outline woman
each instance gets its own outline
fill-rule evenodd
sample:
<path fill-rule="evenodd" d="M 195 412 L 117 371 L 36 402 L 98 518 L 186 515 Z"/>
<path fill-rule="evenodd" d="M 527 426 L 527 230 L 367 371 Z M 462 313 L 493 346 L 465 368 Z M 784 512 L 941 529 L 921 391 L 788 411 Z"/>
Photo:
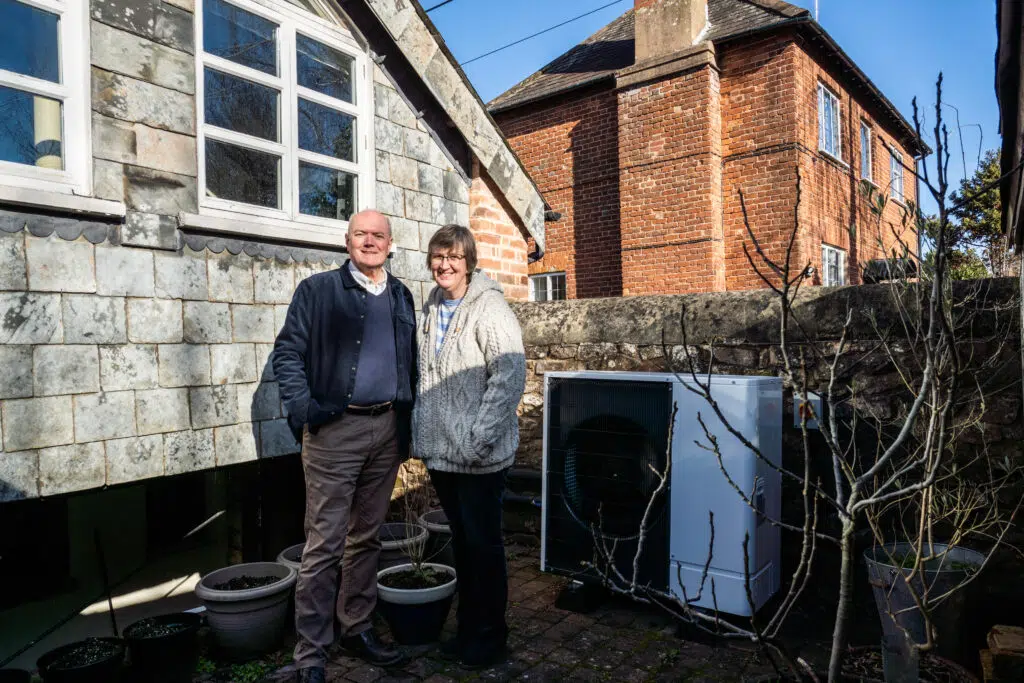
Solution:
<path fill-rule="evenodd" d="M 507 471 L 513 463 L 519 437 L 516 409 L 525 388 L 525 358 L 520 325 L 505 299 L 500 285 L 476 268 L 476 244 L 470 231 L 460 225 L 445 225 L 429 241 L 427 259 L 436 285 L 425 302 L 418 328 L 419 382 L 413 420 L 415 455 L 424 461 L 451 527 L 459 589 L 457 637 L 441 645 L 443 653 L 471 668 L 484 668 L 502 662 L 506 656 L 507 569 L 502 534 L 502 502 Z"/>

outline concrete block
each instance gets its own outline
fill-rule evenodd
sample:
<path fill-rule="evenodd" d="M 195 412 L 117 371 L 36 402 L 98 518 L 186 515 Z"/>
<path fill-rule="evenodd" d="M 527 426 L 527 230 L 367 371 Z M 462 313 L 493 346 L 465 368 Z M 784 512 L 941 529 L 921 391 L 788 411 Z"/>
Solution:
<path fill-rule="evenodd" d="M 442 225 L 454 223 L 458 222 L 458 217 L 457 204 L 442 197 L 431 197 L 432 222 Z"/>
<path fill-rule="evenodd" d="M 376 186 L 375 196 L 377 208 L 380 212 L 393 217 L 401 217 L 405 216 L 405 208 L 403 196 L 403 190 L 389 183 L 377 182 Z"/>
<path fill-rule="evenodd" d="M 144 124 L 151 127 L 195 136 L 195 121 L 194 96 L 93 67 L 92 72 L 92 108 L 101 114 L 125 121 Z"/>
<path fill-rule="evenodd" d="M 158 364 L 157 345 L 121 345 L 119 346 L 99 346 L 100 368 L 100 381 L 102 390 L 107 392 L 136 389 L 149 389 L 158 387 Z"/>
<path fill-rule="evenodd" d="M 398 37 L 398 42 L 402 47 L 404 54 L 417 73 L 424 73 L 433 57 L 439 48 L 436 41 L 422 21 L 414 18 L 408 22 L 405 28 Z"/>
<path fill-rule="evenodd" d="M 218 467 L 254 461 L 258 458 L 258 426 L 251 423 L 243 423 L 214 429 L 214 437 L 216 461 Z"/>
<path fill-rule="evenodd" d="M 25 232 L 7 233 L 0 230 L 0 290 L 24 290 L 28 288 L 25 250 Z"/>
<path fill-rule="evenodd" d="M 441 221 L 436 220 L 433 208 L 432 199 L 437 199 L 428 194 L 410 191 L 405 191 L 405 197 L 406 217 L 421 222 L 431 222 L 438 223 Z"/>
<path fill-rule="evenodd" d="M 59 292 L 83 292 L 90 293 L 96 291 L 94 249 L 93 245 L 83 239 L 74 242 L 66 241 L 55 235 L 45 238 L 38 238 L 27 234 L 25 246 L 29 287 L 36 292 L 44 291 Z"/>
<path fill-rule="evenodd" d="M 391 218 L 392 236 L 394 241 L 397 246 L 409 249 L 418 249 L 420 240 L 419 237 L 419 229 L 416 221 L 404 218 Z"/>
<path fill-rule="evenodd" d="M 193 177 L 197 175 L 197 162 L 196 137 L 153 128 L 135 123 L 136 157 L 136 165 L 180 175 Z"/>
<path fill-rule="evenodd" d="M 401 126 L 408 128 L 416 128 L 417 124 L 417 119 L 415 114 L 403 97 L 396 90 L 392 89 L 390 93 L 389 109 L 388 118 L 393 122 Z"/>
<path fill-rule="evenodd" d="M 431 158 L 430 151 L 431 140 L 428 134 L 417 130 L 405 129 L 405 154 L 410 158 L 423 163 L 429 163 Z"/>
<path fill-rule="evenodd" d="M 460 174 L 454 171 L 445 171 L 443 181 L 444 197 L 451 200 L 467 204 L 469 203 L 469 187 L 467 183 Z"/>
<path fill-rule="evenodd" d="M 375 83 L 373 87 L 374 101 L 374 113 L 376 117 L 387 118 L 389 109 L 391 88 L 383 84 Z"/>
<path fill-rule="evenodd" d="M 218 303 L 185 301 L 183 305 L 183 333 L 185 342 L 198 343 L 230 343 L 232 339 L 232 326 L 230 305 L 226 303 Z"/>
<path fill-rule="evenodd" d="M 418 225 L 420 240 L 418 248 L 421 252 L 428 253 L 429 241 L 441 226 L 433 223 L 425 223 L 421 222 Z"/>
<path fill-rule="evenodd" d="M 93 112 L 92 117 L 92 148 L 93 154 L 96 158 L 113 162 L 132 164 L 136 163 L 137 157 L 137 148 L 134 124 Z"/>
<path fill-rule="evenodd" d="M 128 32 L 111 27 L 94 20 L 91 24 L 91 64 L 105 70 L 119 73 L 149 82 L 153 84 L 191 94 L 195 92 L 195 69 L 193 57 L 185 52 L 169 48 Z"/>
<path fill-rule="evenodd" d="M 103 443 L 89 443 L 41 449 L 39 453 L 39 491 L 41 496 L 49 496 L 69 493 L 77 491 L 103 487 L 106 482 L 105 448 Z"/>
<path fill-rule="evenodd" d="M 163 437 L 159 434 L 149 436 L 106 441 L 107 469 L 107 481 L 108 485 L 138 481 L 164 475 L 164 456 Z"/>
<path fill-rule="evenodd" d="M 156 286 L 155 295 L 160 298 L 195 300 L 206 301 L 208 296 L 206 252 L 196 252 L 185 246 L 182 255 L 157 253 L 154 257 Z"/>
<path fill-rule="evenodd" d="M 57 294 L 41 294 L 18 292 L 0 292 L 0 344 L 36 344 L 59 343 L 63 340 L 63 331 L 61 311 L 61 296 Z"/>
<path fill-rule="evenodd" d="M 455 222 L 460 225 L 468 226 L 470 219 L 469 204 L 455 203 Z"/>
<path fill-rule="evenodd" d="M 177 431 L 189 429 L 190 423 L 188 389 L 155 389 L 136 392 L 136 412 L 137 434 L 146 435 Z"/>
<path fill-rule="evenodd" d="M 164 434 L 164 459 L 166 476 L 209 469 L 216 466 L 213 433 L 213 428 L 203 430 L 190 430 Z"/>
<path fill-rule="evenodd" d="M 377 182 L 386 183 L 391 183 L 390 168 L 390 155 L 387 151 L 375 150 L 375 173 Z"/>
<path fill-rule="evenodd" d="M 123 202 L 125 197 L 124 180 L 124 166 L 120 163 L 93 158 L 93 193 L 97 198 Z"/>
<path fill-rule="evenodd" d="M 256 362 L 258 374 L 260 372 L 260 380 L 266 382 L 275 380 L 271 359 L 274 348 L 274 344 L 255 344 Z"/>
<path fill-rule="evenodd" d="M 286 304 L 290 302 L 296 285 L 294 277 L 294 267 L 290 264 L 284 264 L 274 260 L 263 260 L 255 263 L 254 272 L 254 297 L 256 303 L 282 303 Z"/>
<path fill-rule="evenodd" d="M 406 129 L 388 120 L 376 116 L 374 120 L 375 146 L 377 150 L 385 151 L 395 155 L 401 156 L 405 154 L 404 148 L 405 140 L 404 132 Z"/>
<path fill-rule="evenodd" d="M 74 426 L 72 412 L 72 398 L 68 396 L 56 396 L 52 397 L 9 400 L 2 403 L 4 451 L 12 452 L 74 443 Z"/>
<path fill-rule="evenodd" d="M 100 391 L 99 366 L 97 347 L 93 345 L 35 346 L 33 354 L 34 396 L 46 396 L 87 393 Z"/>
<path fill-rule="evenodd" d="M 81 443 L 134 436 L 136 431 L 134 391 L 121 391 L 78 395 L 73 397 L 75 428 L 75 442 Z"/>
<path fill-rule="evenodd" d="M 39 462 L 38 451 L 21 451 L 23 452 L 7 453 L 0 452 L 0 503 L 39 497 Z"/>
<path fill-rule="evenodd" d="M 235 384 L 218 386 L 193 388 L 189 389 L 190 412 L 193 430 L 238 423 L 239 419 L 238 411 L 237 392 Z"/>
<path fill-rule="evenodd" d="M 142 247 L 172 251 L 178 249 L 178 227 L 177 220 L 169 216 L 163 216 L 133 212 L 129 212 L 121 231 L 123 245 L 128 246 Z"/>
<path fill-rule="evenodd" d="M 62 304 L 64 327 L 64 341 L 68 344 L 112 344 L 125 343 L 127 339 L 126 326 L 125 299 L 121 297 L 104 297 L 92 295 L 64 294 L 62 298 Z"/>
<path fill-rule="evenodd" d="M 244 254 L 232 255 L 226 250 L 219 254 L 211 254 L 207 261 L 209 292 L 209 300 L 235 303 L 254 303 L 254 284 L 252 259 Z"/>
<path fill-rule="evenodd" d="M 239 407 L 238 414 L 243 419 L 248 419 L 253 422 L 281 417 L 280 406 L 281 402 L 277 382 L 263 382 L 261 383 L 241 384 L 237 385 L 237 391 Z"/>
<path fill-rule="evenodd" d="M 205 345 L 181 344 L 159 345 L 159 378 L 160 386 L 165 387 L 203 386 L 211 383 L 210 347 Z"/>
<path fill-rule="evenodd" d="M 423 192 L 436 196 L 444 197 L 444 171 L 424 163 L 418 163 L 417 168 L 419 189 Z"/>
<path fill-rule="evenodd" d="M 0 399 L 23 398 L 33 396 L 32 350 L 31 346 L 4 345 L 0 345 Z"/>
<path fill-rule="evenodd" d="M 410 190 L 416 191 L 420 190 L 417 171 L 417 163 L 414 159 L 392 154 L 390 164 L 391 183 L 395 186 Z"/>
<path fill-rule="evenodd" d="M 254 344 L 219 344 L 211 346 L 212 384 L 234 384 L 257 381 Z"/>
<path fill-rule="evenodd" d="M 241 305 L 231 304 L 231 310 L 234 342 L 255 342 L 270 343 L 274 341 L 276 334 L 274 326 L 274 307 L 267 305 Z"/>
<path fill-rule="evenodd" d="M 128 299 L 128 339 L 136 343 L 178 343 L 183 340 L 182 305 L 180 301 L 159 299 Z"/>
<path fill-rule="evenodd" d="M 195 212 L 198 208 L 196 177 L 129 165 L 125 167 L 126 204 L 129 208 L 138 212 L 170 216 L 174 216 L 181 212 Z"/>
<path fill-rule="evenodd" d="M 282 330 L 287 318 L 288 308 L 287 305 L 277 305 L 275 308 L 275 331 L 277 335 Z"/>
<path fill-rule="evenodd" d="M 285 419 L 278 419 L 260 422 L 260 431 L 261 435 L 260 442 L 262 457 L 272 457 L 297 453 L 301 451 L 301 446 L 295 439 Z"/>

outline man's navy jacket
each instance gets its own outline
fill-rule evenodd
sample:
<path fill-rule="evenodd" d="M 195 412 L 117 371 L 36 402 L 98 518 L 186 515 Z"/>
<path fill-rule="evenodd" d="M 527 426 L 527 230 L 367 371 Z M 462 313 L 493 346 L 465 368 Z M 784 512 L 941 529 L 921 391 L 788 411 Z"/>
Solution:
<path fill-rule="evenodd" d="M 303 426 L 307 424 L 312 432 L 332 420 L 342 419 L 354 386 L 361 351 L 368 294 L 352 277 L 347 263 L 340 268 L 309 277 L 298 285 L 289 306 L 285 323 L 276 340 L 272 363 L 292 432 L 301 444 Z M 399 426 L 399 450 L 407 456 L 411 437 L 411 415 L 417 380 L 415 322 L 415 307 L 411 293 L 399 280 L 388 274 L 388 293 L 391 297 L 396 347 L 397 389 L 396 408 Z"/>

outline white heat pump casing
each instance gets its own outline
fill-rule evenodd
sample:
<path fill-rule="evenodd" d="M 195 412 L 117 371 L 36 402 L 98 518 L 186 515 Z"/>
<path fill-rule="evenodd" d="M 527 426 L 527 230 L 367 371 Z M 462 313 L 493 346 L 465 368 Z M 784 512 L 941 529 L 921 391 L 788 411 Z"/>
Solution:
<path fill-rule="evenodd" d="M 781 450 L 782 428 L 782 386 L 779 378 L 723 375 L 710 375 L 711 394 L 730 425 L 762 453 L 760 458 L 727 429 L 706 400 L 686 386 L 696 387 L 691 378 L 670 373 L 583 371 L 545 374 L 544 487 L 543 500 L 547 500 L 548 415 L 548 381 L 554 377 L 631 382 L 667 382 L 673 384 L 672 399 L 677 407 L 671 446 L 670 513 L 668 584 L 670 592 L 698 607 L 739 616 L 753 615 L 745 587 L 743 538 L 747 537 L 748 570 L 754 612 L 780 589 L 781 540 L 778 526 L 768 521 L 781 519 Z M 713 452 L 697 415 L 716 438 L 722 463 Z M 711 551 L 711 560 L 702 591 L 700 582 Z M 546 509 L 542 509 L 542 537 L 547 531 Z M 709 511 L 714 518 L 714 543 L 712 548 Z M 542 538 L 542 570 L 546 567 L 544 553 L 546 538 Z M 751 504 L 764 512 L 758 515 Z"/>

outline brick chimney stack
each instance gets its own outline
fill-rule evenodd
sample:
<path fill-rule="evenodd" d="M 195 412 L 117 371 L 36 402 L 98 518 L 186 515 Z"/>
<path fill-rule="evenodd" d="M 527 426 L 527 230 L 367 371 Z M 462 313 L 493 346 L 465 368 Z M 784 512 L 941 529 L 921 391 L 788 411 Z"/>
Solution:
<path fill-rule="evenodd" d="M 707 25 L 708 0 L 634 0 L 635 16 L 635 60 L 638 64 L 647 60 L 666 56 L 692 47 Z"/>

